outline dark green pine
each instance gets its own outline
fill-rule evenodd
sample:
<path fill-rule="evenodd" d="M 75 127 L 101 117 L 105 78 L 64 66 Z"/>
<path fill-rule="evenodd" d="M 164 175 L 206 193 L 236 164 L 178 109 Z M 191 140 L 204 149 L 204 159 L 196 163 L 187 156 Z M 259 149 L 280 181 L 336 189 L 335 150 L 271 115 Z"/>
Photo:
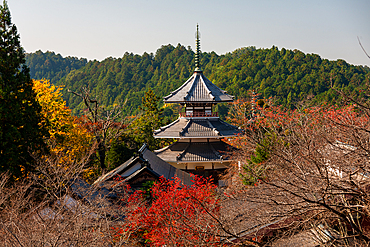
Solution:
<path fill-rule="evenodd" d="M 15 178 L 24 175 L 33 168 L 34 163 L 31 152 L 36 152 L 44 148 L 43 136 L 47 135 L 45 130 L 41 128 L 39 124 L 42 118 L 41 113 L 41 108 L 36 99 L 36 95 L 32 88 L 32 81 L 30 78 L 29 70 L 25 64 L 25 54 L 20 44 L 20 38 L 15 25 L 11 23 L 11 16 L 6 0 L 0 8 L 0 109 L 0 172 L 8 171 Z"/>

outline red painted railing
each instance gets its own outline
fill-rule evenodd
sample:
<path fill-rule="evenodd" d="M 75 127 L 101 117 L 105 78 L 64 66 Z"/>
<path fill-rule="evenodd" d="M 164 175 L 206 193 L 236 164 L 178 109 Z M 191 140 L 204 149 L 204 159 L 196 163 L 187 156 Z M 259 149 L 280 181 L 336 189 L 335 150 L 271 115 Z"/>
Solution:
<path fill-rule="evenodd" d="M 180 112 L 180 117 L 218 117 L 218 113 L 216 112 L 210 113 L 200 112 L 196 112 L 190 113 Z"/>

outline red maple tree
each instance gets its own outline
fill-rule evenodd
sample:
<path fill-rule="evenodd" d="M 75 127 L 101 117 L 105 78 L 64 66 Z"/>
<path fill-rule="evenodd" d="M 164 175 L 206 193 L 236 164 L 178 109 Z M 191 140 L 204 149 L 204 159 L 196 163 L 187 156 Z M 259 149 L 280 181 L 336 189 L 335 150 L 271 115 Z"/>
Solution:
<path fill-rule="evenodd" d="M 215 192 L 217 186 L 210 179 L 194 176 L 193 183 L 191 186 L 183 185 L 179 178 L 168 180 L 162 177 L 152 187 L 150 191 L 150 200 L 148 200 L 148 194 L 144 191 L 136 191 L 129 197 L 127 207 L 131 209 L 127 212 L 126 225 L 120 229 L 119 234 L 124 233 L 131 232 L 133 236 L 140 236 L 148 243 L 154 246 L 211 246 L 219 242 L 218 231 L 216 225 L 216 221 L 219 210 L 219 204 Z"/>

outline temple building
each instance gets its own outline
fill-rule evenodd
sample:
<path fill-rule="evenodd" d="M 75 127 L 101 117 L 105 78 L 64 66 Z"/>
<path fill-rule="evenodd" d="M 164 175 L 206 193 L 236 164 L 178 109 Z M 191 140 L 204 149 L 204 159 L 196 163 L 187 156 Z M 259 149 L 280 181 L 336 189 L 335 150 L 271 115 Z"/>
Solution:
<path fill-rule="evenodd" d="M 134 156 L 118 167 L 97 179 L 94 183 L 95 186 L 103 187 L 109 190 L 113 190 L 125 183 L 130 184 L 131 188 L 135 190 L 142 188 L 144 183 L 148 181 L 158 181 L 161 176 L 169 180 L 173 179 L 175 177 L 179 178 L 182 184 L 187 185 L 191 185 L 192 183 L 190 175 L 183 171 L 172 166 L 161 159 L 148 149 L 148 147 L 145 143 L 138 151 L 138 154 Z"/>
<path fill-rule="evenodd" d="M 207 177 L 212 175 L 217 182 L 220 174 L 227 168 L 231 161 L 224 154 L 233 148 L 221 139 L 238 135 L 240 132 L 238 128 L 223 121 L 219 118 L 217 112 L 213 111 L 215 105 L 219 103 L 232 102 L 234 98 L 219 88 L 206 78 L 201 69 L 200 64 L 200 50 L 199 29 L 197 25 L 196 42 L 195 67 L 193 75 L 180 87 L 164 98 L 164 103 L 177 103 L 182 105 L 185 111 L 179 113 L 179 118 L 170 124 L 154 131 L 154 138 L 175 138 L 177 141 L 171 145 L 154 152 L 158 157 L 179 169 L 195 174 L 201 175 Z"/>

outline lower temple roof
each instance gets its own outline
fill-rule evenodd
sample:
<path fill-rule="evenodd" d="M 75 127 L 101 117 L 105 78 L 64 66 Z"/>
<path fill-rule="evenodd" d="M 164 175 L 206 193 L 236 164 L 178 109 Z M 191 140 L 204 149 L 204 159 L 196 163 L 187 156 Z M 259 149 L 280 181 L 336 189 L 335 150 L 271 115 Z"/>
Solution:
<path fill-rule="evenodd" d="M 218 138 L 235 136 L 239 134 L 240 130 L 236 127 L 225 122 L 218 118 L 180 118 L 172 123 L 159 129 L 154 131 L 154 137 L 157 138 Z"/>
<path fill-rule="evenodd" d="M 145 144 L 138 150 L 138 156 L 133 157 L 118 167 L 97 179 L 94 183 L 94 185 L 108 183 L 113 181 L 116 176 L 123 178 L 120 182 L 128 182 L 135 177 L 144 171 L 151 173 L 158 178 L 162 176 L 169 180 L 173 180 L 176 176 L 180 179 L 183 184 L 188 185 L 192 185 L 192 179 L 190 175 L 182 170 L 178 169 L 171 165 L 166 162 L 149 150 L 147 145 Z M 117 186 L 118 182 L 113 182 L 114 185 Z"/>
<path fill-rule="evenodd" d="M 226 152 L 231 152 L 234 148 L 228 144 L 222 141 L 217 141 L 213 142 L 176 142 L 173 144 L 160 150 L 153 151 L 155 154 L 162 159 L 168 162 L 220 162 L 229 160 L 226 156 Z"/>

